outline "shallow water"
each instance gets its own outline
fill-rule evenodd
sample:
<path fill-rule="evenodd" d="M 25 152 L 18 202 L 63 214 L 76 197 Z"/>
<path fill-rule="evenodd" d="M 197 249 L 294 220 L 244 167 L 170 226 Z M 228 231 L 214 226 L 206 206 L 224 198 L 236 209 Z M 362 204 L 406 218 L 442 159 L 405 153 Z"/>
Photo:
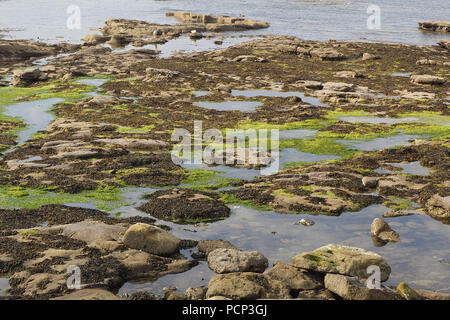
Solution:
<path fill-rule="evenodd" d="M 373 205 L 355 213 L 344 213 L 339 217 L 294 215 L 282 214 L 270 211 L 259 211 L 242 206 L 231 206 L 233 214 L 227 219 L 200 227 L 189 225 L 179 225 L 164 221 L 160 222 L 172 227 L 172 232 L 175 236 L 197 240 L 208 239 L 225 239 L 244 250 L 259 250 L 269 259 L 271 264 L 277 260 L 287 262 L 295 255 L 331 243 L 336 243 L 359 247 L 376 252 L 384 257 L 393 270 L 387 284 L 396 285 L 403 280 L 418 288 L 425 288 L 450 292 L 448 286 L 450 282 L 450 267 L 444 263 L 448 260 L 448 245 L 450 238 L 447 226 L 425 215 L 414 215 L 387 219 L 390 225 L 400 234 L 401 243 L 390 243 L 383 247 L 376 247 L 372 242 L 370 234 L 370 225 L 374 218 L 379 217 L 389 209 L 381 205 Z M 188 273 L 166 276 L 153 283 L 139 284 L 128 283 L 123 286 L 119 293 L 132 292 L 143 289 L 156 293 L 161 292 L 164 286 L 174 285 L 181 289 L 208 284 L 206 279 L 211 275 L 206 263 L 202 263 Z M 307 227 L 296 224 L 303 216 L 316 221 L 315 226 Z"/>
<path fill-rule="evenodd" d="M 281 160 L 280 162 L 282 166 L 287 163 L 294 162 L 316 162 L 330 160 L 339 159 L 340 157 L 339 156 L 329 155 L 320 155 L 309 153 L 299 151 L 293 148 L 285 148 L 280 152 Z"/>
<path fill-rule="evenodd" d="M 18 144 L 22 144 L 31 138 L 33 134 L 40 130 L 44 130 L 56 117 L 49 111 L 53 105 L 63 102 L 65 99 L 57 98 L 34 101 L 22 102 L 10 105 L 4 107 L 5 111 L 3 112 L 6 116 L 19 117 L 28 125 L 25 129 L 19 131 L 17 135 L 18 137 L 16 140 Z"/>
<path fill-rule="evenodd" d="M 411 76 L 412 73 L 410 72 L 399 72 L 397 73 L 392 73 L 391 76 L 396 77 L 407 77 L 407 78 Z"/>
<path fill-rule="evenodd" d="M 361 151 L 372 151 L 385 149 L 392 148 L 400 146 L 407 146 L 411 144 L 410 140 L 421 138 L 421 136 L 417 135 L 409 135 L 401 133 L 393 136 L 383 137 L 377 138 L 370 140 L 335 140 L 340 143 Z"/>
<path fill-rule="evenodd" d="M 229 37 L 220 41 L 224 42 L 220 45 L 215 43 L 216 38 L 211 39 L 201 38 L 203 39 L 194 40 L 187 36 L 184 35 L 171 40 L 163 44 L 151 44 L 139 47 L 134 46 L 130 44 L 124 47 L 114 48 L 107 44 L 103 44 L 102 46 L 110 48 L 115 52 L 123 52 L 137 49 L 141 50 L 144 49 L 159 50 L 159 57 L 164 58 L 175 54 L 199 52 L 224 48 L 244 42 L 249 41 L 249 37 L 253 39 L 258 38 L 253 36 L 233 37 Z M 235 35 L 227 32 L 226 34 Z"/>
<path fill-rule="evenodd" d="M 257 107 L 261 106 L 262 104 L 261 102 L 253 101 L 226 101 L 224 102 L 195 102 L 194 104 L 198 106 L 203 108 L 216 110 L 221 111 L 232 111 L 251 112 L 255 112 Z"/>
<path fill-rule="evenodd" d="M 422 166 L 419 161 L 414 161 L 416 162 L 404 163 L 385 163 L 385 165 L 390 165 L 396 167 L 402 168 L 401 172 L 406 174 L 417 175 L 426 175 L 430 174 L 433 170 Z M 394 173 L 391 171 L 386 169 L 380 168 L 374 171 L 381 173 Z"/>
<path fill-rule="evenodd" d="M 7 277 L 0 277 L 0 297 L 2 296 L 6 296 L 8 295 L 7 290 L 10 288 L 9 283 L 9 278 Z"/>
<path fill-rule="evenodd" d="M 322 102 L 317 98 L 307 96 L 302 92 L 285 92 L 273 90 L 232 90 L 232 96 L 255 97 L 261 96 L 264 97 L 297 97 L 301 98 L 303 102 L 310 104 L 314 106 L 323 107 L 328 107 L 328 105 Z"/>
<path fill-rule="evenodd" d="M 17 161 L 19 163 L 25 163 L 34 161 L 38 161 L 42 160 L 42 157 L 38 156 L 32 156 L 34 157 L 30 157 L 26 159 Z"/>
<path fill-rule="evenodd" d="M 242 14 L 249 18 L 268 21 L 272 26 L 268 29 L 245 32 L 247 34 L 285 34 L 313 40 L 326 40 L 330 39 L 347 40 L 389 41 L 419 44 L 433 44 L 442 39 L 449 39 L 449 35 L 444 33 L 419 32 L 417 22 L 425 20 L 448 20 L 450 9 L 443 0 L 430 0 L 425 2 L 416 0 L 410 1 L 406 6 L 404 0 L 380 0 L 373 4 L 380 6 L 380 29 L 367 29 L 367 21 L 371 13 L 366 12 L 371 2 L 353 0 L 329 1 L 311 0 L 281 0 L 277 1 L 261 0 L 231 0 L 216 2 L 212 6 L 209 0 L 180 0 L 164 1 L 116 0 L 112 6 L 109 0 L 79 0 L 75 2 L 71 0 L 7 0 L 0 2 L 0 13 L 1 29 L 13 29 L 4 33 L 6 38 L 23 39 L 38 39 L 48 42 L 70 41 L 77 42 L 88 33 L 92 33 L 89 28 L 103 26 L 103 22 L 109 18 L 128 18 L 166 24 L 178 23 L 174 18 L 165 17 L 165 12 L 178 10 L 225 15 L 238 16 Z M 78 5 L 81 12 L 81 20 L 80 29 L 67 29 L 67 19 L 71 16 L 67 12 L 68 7 L 74 4 Z"/>
<path fill-rule="evenodd" d="M 92 86 L 99 87 L 109 81 L 109 79 L 99 78 L 85 78 L 87 79 L 82 79 L 76 80 L 77 83 Z"/>
<path fill-rule="evenodd" d="M 397 118 L 381 117 L 359 116 L 349 116 L 347 117 L 340 117 L 339 120 L 354 123 L 360 123 L 381 124 L 396 124 L 406 122 L 411 122 L 419 120 L 419 118 L 413 117 Z"/>
<path fill-rule="evenodd" d="M 301 139 L 314 137 L 317 134 L 318 130 L 306 129 L 295 129 L 291 130 L 285 130 L 279 131 L 279 138 L 282 139 Z"/>

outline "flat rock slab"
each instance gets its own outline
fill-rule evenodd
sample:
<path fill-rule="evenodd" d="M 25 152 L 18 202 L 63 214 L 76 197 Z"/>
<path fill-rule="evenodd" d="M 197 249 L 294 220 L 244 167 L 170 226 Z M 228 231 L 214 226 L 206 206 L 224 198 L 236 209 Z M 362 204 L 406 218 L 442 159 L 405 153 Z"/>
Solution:
<path fill-rule="evenodd" d="M 101 222 L 95 221 L 86 220 L 84 221 L 64 226 L 62 234 L 71 238 L 84 241 L 90 243 L 97 240 L 108 241 L 114 240 L 117 241 L 121 239 L 127 228 L 117 225 L 109 225 Z"/>
<path fill-rule="evenodd" d="M 302 253 L 292 258 L 290 263 L 294 266 L 305 269 L 326 273 L 336 273 L 344 275 L 355 276 L 362 278 L 367 278 L 370 276 L 367 272 L 367 267 L 374 265 L 379 267 L 381 272 L 381 281 L 386 281 L 389 277 L 391 269 L 383 257 L 373 252 L 364 249 L 334 244 L 329 244 L 329 245 L 321 247 L 311 252 Z"/>
<path fill-rule="evenodd" d="M 219 274 L 235 272 L 263 272 L 268 266 L 268 259 L 259 252 L 257 251 L 249 251 L 247 252 L 234 249 L 217 249 L 209 253 L 208 258 L 208 262 L 209 268 Z"/>

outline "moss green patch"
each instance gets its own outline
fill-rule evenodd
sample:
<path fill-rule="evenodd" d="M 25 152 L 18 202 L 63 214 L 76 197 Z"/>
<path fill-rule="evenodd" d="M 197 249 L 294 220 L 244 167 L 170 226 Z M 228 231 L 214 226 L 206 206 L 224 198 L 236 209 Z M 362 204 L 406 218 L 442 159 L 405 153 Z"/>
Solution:
<path fill-rule="evenodd" d="M 382 204 L 394 211 L 408 210 L 412 210 L 415 209 L 410 200 L 407 199 L 393 198 L 385 202 Z"/>
<path fill-rule="evenodd" d="M 267 211 L 271 211 L 272 209 L 270 206 L 258 205 L 253 202 L 254 201 L 248 200 L 242 200 L 231 194 L 227 193 L 222 193 L 221 196 L 221 201 L 225 203 L 225 204 L 234 205 L 240 205 L 248 207 L 253 209 Z"/>
<path fill-rule="evenodd" d="M 288 192 L 288 190 L 284 189 L 276 189 L 278 190 L 274 190 L 273 193 L 274 195 L 278 195 L 291 198 L 295 197 L 295 195 Z"/>
<path fill-rule="evenodd" d="M 219 171 L 196 169 L 187 170 L 187 177 L 180 184 L 189 188 L 198 190 L 217 189 L 231 186 L 234 182 L 241 181 L 238 179 L 226 178 L 222 176 L 223 171 Z"/>
<path fill-rule="evenodd" d="M 145 133 L 149 132 L 153 130 L 155 126 L 153 125 L 148 125 L 137 128 L 123 126 L 119 126 L 116 130 L 117 132 L 126 133 Z"/>
<path fill-rule="evenodd" d="M 450 136 L 450 126 L 446 125 L 440 125 L 426 124 L 415 123 L 411 124 L 407 124 L 397 125 L 396 128 L 403 131 L 404 133 L 414 135 L 426 135 L 430 137 L 437 138 L 446 138 Z"/>
<path fill-rule="evenodd" d="M 87 85 L 75 83 L 71 83 L 68 87 L 67 82 L 59 80 L 50 81 L 38 86 L 26 87 L 0 87 L 0 105 L 7 105 L 24 101 L 29 101 L 53 98 L 62 98 L 68 100 L 79 100 L 86 97 L 85 93 L 89 92 L 95 89 L 95 87 Z"/>
<path fill-rule="evenodd" d="M 280 141 L 280 149 L 289 148 L 294 148 L 302 152 L 310 153 L 320 155 L 335 155 L 344 157 L 353 155 L 356 151 L 333 140 L 334 139 L 322 138 L 315 138 L 311 139 L 284 139 Z"/>
<path fill-rule="evenodd" d="M 325 127 L 330 124 L 329 120 L 323 119 L 307 119 L 309 120 L 302 121 L 290 122 L 282 124 L 278 124 L 270 123 L 255 121 L 243 121 L 238 124 L 237 128 L 245 130 L 250 129 L 256 129 L 254 130 L 263 129 L 272 130 L 277 129 L 281 131 L 286 130 L 303 129 L 301 128 L 310 129 L 320 129 Z"/>
<path fill-rule="evenodd" d="M 102 186 L 94 190 L 86 190 L 77 194 L 70 194 L 62 192 L 51 192 L 51 188 L 40 188 L 36 189 L 17 186 L 5 186 L 0 188 L 0 207 L 6 209 L 18 208 L 29 209 L 36 209 L 43 205 L 56 204 L 79 203 L 91 203 L 101 210 L 104 210 L 108 211 L 128 204 L 122 200 L 121 189 L 109 186 Z"/>
<path fill-rule="evenodd" d="M 28 230 L 26 231 L 21 232 L 18 234 L 23 235 L 36 235 L 40 233 L 36 230 Z"/>

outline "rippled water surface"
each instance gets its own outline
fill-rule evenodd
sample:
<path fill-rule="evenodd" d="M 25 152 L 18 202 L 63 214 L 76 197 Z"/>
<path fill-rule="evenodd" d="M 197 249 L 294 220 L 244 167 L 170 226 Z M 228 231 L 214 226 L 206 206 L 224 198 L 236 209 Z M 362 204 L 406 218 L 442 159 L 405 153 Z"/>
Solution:
<path fill-rule="evenodd" d="M 380 0 L 375 2 L 354 0 L 238 0 L 216 1 L 212 4 L 209 0 L 174 0 L 166 1 L 144 0 L 38 0 L 2 0 L 0 4 L 0 29 L 12 29 L 4 34 L 11 38 L 39 39 L 52 42 L 65 40 L 77 42 L 88 33 L 92 33 L 89 28 L 102 26 L 104 21 L 110 18 L 123 18 L 144 20 L 159 23 L 172 24 L 176 22 L 173 18 L 165 17 L 165 12 L 180 10 L 223 15 L 238 16 L 242 14 L 249 18 L 264 20 L 270 23 L 271 27 L 265 30 L 256 30 L 249 33 L 260 34 L 266 33 L 294 35 L 304 39 L 321 40 L 335 39 L 346 40 L 392 41 L 419 44 L 433 44 L 449 35 L 418 31 L 418 22 L 425 20 L 448 20 L 450 9 L 446 0 L 411 1 L 395 0 Z M 78 5 L 81 11 L 81 29 L 69 30 L 66 25 L 69 15 L 66 11 L 70 5 Z M 371 3 L 380 6 L 381 29 L 371 30 L 367 28 L 367 21 L 370 15 L 366 11 Z"/>
<path fill-rule="evenodd" d="M 171 232 L 178 237 L 193 239 L 225 239 L 245 250 L 259 250 L 272 262 L 279 261 L 288 262 L 294 255 L 332 243 L 360 247 L 378 253 L 385 258 L 393 270 L 387 284 L 396 285 L 403 280 L 418 288 L 430 288 L 449 293 L 450 274 L 447 265 L 449 257 L 448 246 L 450 235 L 447 226 L 424 215 L 416 215 L 392 218 L 386 218 L 390 225 L 400 234 L 401 243 L 390 243 L 383 247 L 374 246 L 370 234 L 370 225 L 374 218 L 390 210 L 382 205 L 373 205 L 358 212 L 352 213 L 343 213 L 340 217 L 297 215 L 280 214 L 272 211 L 259 211 L 242 206 L 232 206 L 232 215 L 227 219 L 200 227 L 180 225 L 160 221 L 173 227 Z M 212 273 L 208 268 L 206 263 L 202 263 L 186 274 L 172 275 L 151 281 L 136 283 L 128 283 L 123 286 L 119 293 L 129 293 L 141 290 L 146 290 L 156 293 L 161 293 L 163 287 L 174 285 L 181 290 L 191 287 L 206 285 Z M 307 227 L 296 224 L 303 216 L 316 221 L 315 226 Z M 186 258 L 190 258 L 190 251 L 185 251 Z"/>

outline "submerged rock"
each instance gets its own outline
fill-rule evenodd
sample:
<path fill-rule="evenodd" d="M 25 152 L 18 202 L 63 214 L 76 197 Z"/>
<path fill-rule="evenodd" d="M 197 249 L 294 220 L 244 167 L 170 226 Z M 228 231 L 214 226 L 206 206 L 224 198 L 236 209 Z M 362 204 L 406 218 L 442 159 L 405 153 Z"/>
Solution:
<path fill-rule="evenodd" d="M 158 227 L 142 223 L 138 223 L 133 225 L 126 231 L 122 241 L 127 246 L 131 248 L 141 250 L 152 254 L 165 256 L 169 256 L 178 251 L 180 240 L 168 232 Z"/>
<path fill-rule="evenodd" d="M 303 218 L 300 220 L 300 224 L 304 226 L 312 226 L 316 223 L 314 221 L 309 219 Z"/>
<path fill-rule="evenodd" d="M 386 281 L 389 277 L 391 269 L 383 257 L 373 252 L 364 249 L 333 244 L 329 244 L 329 245 L 321 247 L 311 252 L 306 252 L 296 256 L 291 259 L 291 264 L 299 268 L 327 273 L 336 273 L 351 276 L 356 276 L 362 278 L 368 278 L 367 267 L 374 265 L 379 267 L 381 272 L 381 281 Z"/>
<path fill-rule="evenodd" d="M 388 223 L 383 220 L 379 218 L 375 218 L 372 223 L 371 226 L 371 235 L 383 241 L 388 242 L 399 242 L 400 240 L 398 233 L 391 228 Z"/>
<path fill-rule="evenodd" d="M 219 274 L 235 272 L 257 272 L 262 273 L 268 266 L 268 259 L 259 252 L 257 251 L 250 251 L 246 252 L 234 249 L 217 249 L 209 253 L 208 258 L 208 265 L 210 269 Z"/>

